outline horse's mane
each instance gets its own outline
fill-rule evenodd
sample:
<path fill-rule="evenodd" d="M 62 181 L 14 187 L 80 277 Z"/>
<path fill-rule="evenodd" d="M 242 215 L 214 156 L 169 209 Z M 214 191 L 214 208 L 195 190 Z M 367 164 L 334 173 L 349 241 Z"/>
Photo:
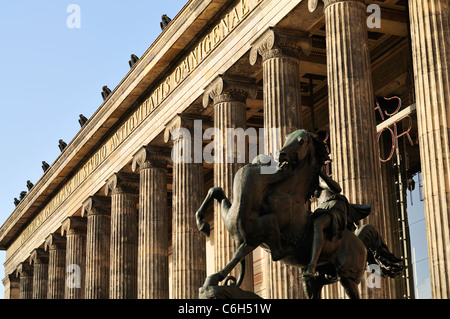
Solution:
<path fill-rule="evenodd" d="M 315 155 L 321 167 L 328 161 L 330 161 L 330 157 L 329 156 L 327 147 L 325 142 L 321 140 L 317 134 L 310 133 L 310 137 L 311 137 L 315 145 Z"/>
<path fill-rule="evenodd" d="M 317 166 L 313 168 L 313 173 L 315 176 L 313 179 L 312 183 L 309 188 L 309 189 L 306 193 L 305 201 L 314 196 L 315 191 L 319 188 L 319 171 L 323 168 L 327 161 L 330 161 L 330 159 L 327 147 L 324 141 L 316 134 L 309 132 L 305 132 L 308 136 L 313 141 L 314 145 L 315 153 L 314 155 L 317 161 Z"/>
<path fill-rule="evenodd" d="M 328 161 L 330 161 L 327 145 L 318 135 L 303 129 L 300 129 L 290 134 L 294 134 L 302 136 L 303 138 L 312 139 L 313 143 L 314 143 L 315 153 L 314 155 L 318 162 L 320 167 L 322 167 Z"/>

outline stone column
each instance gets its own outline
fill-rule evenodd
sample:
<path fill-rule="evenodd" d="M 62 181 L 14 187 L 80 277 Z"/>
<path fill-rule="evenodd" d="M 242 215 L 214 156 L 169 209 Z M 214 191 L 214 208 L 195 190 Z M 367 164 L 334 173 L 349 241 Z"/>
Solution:
<path fill-rule="evenodd" d="M 4 299 L 19 299 L 20 286 L 20 282 L 19 277 L 18 279 L 15 273 L 8 275 L 2 280 L 2 282 L 4 286 Z"/>
<path fill-rule="evenodd" d="M 44 248 L 49 254 L 48 280 L 47 299 L 64 299 L 65 285 L 65 278 L 66 246 L 66 240 L 59 234 L 55 233 L 48 236 L 45 241 Z"/>
<path fill-rule="evenodd" d="M 250 53 L 250 64 L 255 65 L 260 54 L 262 58 L 263 76 L 264 122 L 266 133 L 265 153 L 277 157 L 277 153 L 284 143 L 286 136 L 302 127 L 302 118 L 301 87 L 299 63 L 300 54 L 309 55 L 311 48 L 311 40 L 305 33 L 290 31 L 278 28 L 269 28 L 252 46 Z M 268 298 L 283 299 L 292 299 L 302 297 L 302 290 L 300 274 L 299 270 L 278 262 L 273 262 L 269 254 L 263 253 L 266 264 L 264 278 Z"/>
<path fill-rule="evenodd" d="M 424 205 L 427 228 L 428 247 L 432 290 L 432 298 L 450 299 L 450 224 L 449 220 L 450 200 L 450 95 L 450 6 L 448 0 L 409 0 L 409 6 L 416 99 L 421 165 L 423 176 Z"/>
<path fill-rule="evenodd" d="M 136 171 L 140 166 L 139 206 L 139 213 L 138 222 L 139 226 L 138 239 L 138 299 L 169 299 L 169 218 L 167 202 L 167 167 L 170 154 L 168 150 L 151 146 L 141 148 L 134 156 L 132 164 L 132 170 Z"/>
<path fill-rule="evenodd" d="M 39 248 L 32 251 L 30 258 L 30 265 L 34 265 L 33 278 L 33 299 L 47 299 L 48 277 L 48 267 L 49 257 L 48 253 L 43 248 Z"/>
<path fill-rule="evenodd" d="M 33 295 L 33 266 L 30 265 L 29 262 L 23 262 L 21 263 L 20 263 L 16 271 L 16 276 L 19 277 L 20 281 L 19 294 L 19 299 L 32 299 Z"/>
<path fill-rule="evenodd" d="M 111 191 L 111 224 L 110 257 L 110 290 L 109 295 L 110 299 L 137 299 L 137 256 L 138 238 L 137 211 L 139 187 L 139 175 L 126 173 L 116 173 L 107 180 L 105 195 Z"/>
<path fill-rule="evenodd" d="M 206 265 L 205 238 L 198 230 L 196 226 L 195 213 L 202 203 L 204 194 L 203 187 L 204 183 L 202 162 L 196 164 L 193 160 L 193 141 L 191 137 L 193 133 L 193 119 L 183 115 L 177 115 L 166 127 L 164 140 L 168 143 L 172 135 L 173 145 L 172 155 L 173 163 L 172 226 L 172 298 L 181 299 L 198 299 L 198 289 L 202 286 L 206 276 Z"/>
<path fill-rule="evenodd" d="M 267 138 L 266 152 L 275 156 L 277 151 L 281 148 L 287 135 L 302 127 L 301 81 L 300 80 L 299 58 L 301 53 L 309 55 L 311 48 L 311 41 L 307 34 L 302 32 L 296 32 L 279 28 L 269 28 L 252 46 L 250 53 L 250 64 L 255 65 L 260 54 L 262 58 L 263 77 L 264 121 L 265 130 L 269 130 Z"/>
<path fill-rule="evenodd" d="M 326 37 L 328 80 L 328 91 L 331 153 L 333 178 L 341 185 L 343 194 L 347 197 L 350 203 L 372 205 L 371 215 L 364 221 L 376 225 L 384 239 L 386 236 L 382 206 L 381 177 L 381 170 L 378 155 L 378 151 L 371 70 L 366 23 L 366 6 L 364 0 L 326 0 L 324 9 L 326 25 Z M 385 279 L 381 279 L 381 289 L 367 289 L 364 279 L 361 284 L 362 298 L 387 298 L 385 287 Z"/>
<path fill-rule="evenodd" d="M 110 244 L 111 220 L 111 198 L 103 196 L 90 196 L 83 204 L 81 214 L 83 218 L 87 214 L 86 260 L 86 268 L 85 299 L 109 299 Z"/>
<path fill-rule="evenodd" d="M 86 219 L 78 216 L 71 216 L 64 221 L 61 228 L 61 235 L 67 237 L 66 248 L 66 268 L 65 291 L 65 299 L 84 299 L 85 295 L 85 288 L 86 244 Z"/>
<path fill-rule="evenodd" d="M 234 177 L 238 169 L 245 165 L 246 157 L 246 148 L 242 149 L 238 149 L 239 145 L 235 141 L 235 135 L 228 136 L 227 129 L 241 129 L 246 130 L 247 126 L 246 121 L 246 102 L 247 98 L 255 99 L 257 94 L 257 87 L 254 80 L 241 78 L 235 79 L 221 75 L 214 80 L 206 89 L 203 98 L 203 105 L 205 108 L 209 106 L 211 100 L 213 101 L 214 115 L 214 127 L 220 130 L 221 136 L 214 136 L 215 145 L 214 180 L 214 186 L 222 188 L 230 201 L 232 202 L 233 186 Z M 215 270 L 219 271 L 224 268 L 231 259 L 236 249 L 234 241 L 229 234 L 223 222 L 219 204 L 215 201 L 214 228 Z M 253 266 L 253 262 L 252 253 L 246 257 L 246 269 L 244 282 L 242 283 L 241 288 L 248 291 L 254 291 Z M 235 269 L 231 274 L 237 278 L 239 269 Z M 241 142 L 246 146 L 244 137 Z M 238 151 L 242 155 L 238 159 Z"/>

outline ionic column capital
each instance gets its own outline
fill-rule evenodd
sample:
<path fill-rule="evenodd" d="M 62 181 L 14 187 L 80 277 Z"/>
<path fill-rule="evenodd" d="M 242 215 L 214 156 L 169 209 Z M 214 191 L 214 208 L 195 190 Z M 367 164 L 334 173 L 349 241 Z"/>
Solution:
<path fill-rule="evenodd" d="M 54 234 L 51 234 L 45 239 L 44 246 L 45 251 L 65 249 L 66 245 L 66 240 L 61 235 L 57 233 L 52 233 Z"/>
<path fill-rule="evenodd" d="M 32 277 L 33 275 L 33 273 L 34 267 L 27 262 L 23 262 L 19 264 L 16 270 L 16 277 Z"/>
<path fill-rule="evenodd" d="M 38 249 L 34 249 L 30 255 L 30 265 L 37 264 L 47 264 L 48 262 L 49 257 L 48 252 L 47 252 L 42 248 L 36 248 Z"/>
<path fill-rule="evenodd" d="M 61 234 L 63 237 L 66 233 L 66 235 L 77 234 L 85 234 L 87 230 L 87 222 L 86 218 L 84 218 L 76 216 L 70 216 L 63 221 L 61 228 Z"/>
<path fill-rule="evenodd" d="M 2 279 L 2 282 L 5 287 L 9 284 L 16 283 L 14 284 L 18 284 L 20 280 L 17 276 L 15 272 L 14 272 L 10 274 L 5 276 L 6 277 Z M 11 297 L 10 299 L 12 299 Z"/>
<path fill-rule="evenodd" d="M 100 196 L 94 195 L 96 196 L 91 196 L 83 202 L 82 206 L 81 215 L 82 217 L 92 215 L 110 215 L 111 211 L 111 199 L 108 197 L 104 196 Z"/>
<path fill-rule="evenodd" d="M 252 46 L 250 53 L 250 64 L 252 65 L 256 64 L 259 55 L 261 55 L 264 61 L 270 58 L 281 57 L 289 57 L 298 58 L 301 53 L 309 55 L 311 51 L 311 39 L 306 32 L 303 32 L 295 30 L 290 30 L 274 27 L 270 27 Z"/>
<path fill-rule="evenodd" d="M 322 0 L 324 4 L 324 10 L 330 5 L 342 2 L 353 2 L 360 3 L 364 9 L 365 7 L 365 1 L 363 0 Z"/>
<path fill-rule="evenodd" d="M 106 182 L 105 193 L 106 197 L 111 189 L 112 195 L 120 193 L 126 193 L 139 194 L 139 176 L 140 175 L 120 172 L 118 173 L 114 173 Z"/>
<path fill-rule="evenodd" d="M 227 76 L 223 75 L 219 75 L 205 88 L 205 92 L 203 96 L 203 106 L 204 108 L 208 107 L 211 99 L 215 104 L 222 102 L 232 102 L 237 101 L 245 103 L 247 98 L 255 99 L 257 94 L 257 86 L 254 79 L 242 78 L 234 78 Z"/>
<path fill-rule="evenodd" d="M 148 145 L 143 147 L 133 156 L 132 167 L 133 172 L 137 170 L 137 166 L 140 166 L 141 169 L 150 168 L 158 168 L 167 169 L 167 166 L 170 161 L 170 150 L 162 147 L 157 147 Z"/>
<path fill-rule="evenodd" d="M 164 136 L 164 140 L 166 143 L 170 141 L 171 137 L 174 138 L 174 141 L 181 139 L 186 136 L 178 134 L 174 135 L 173 133 L 182 129 L 186 129 L 191 135 L 194 130 L 194 120 L 203 120 L 202 116 L 197 116 L 190 114 L 179 113 L 170 120 L 166 125 Z"/>

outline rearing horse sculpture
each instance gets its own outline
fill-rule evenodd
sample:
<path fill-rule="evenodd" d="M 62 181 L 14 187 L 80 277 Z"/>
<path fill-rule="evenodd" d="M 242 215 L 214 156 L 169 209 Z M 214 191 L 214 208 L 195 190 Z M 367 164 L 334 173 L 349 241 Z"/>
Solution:
<path fill-rule="evenodd" d="M 236 285 L 241 285 L 244 274 L 244 258 L 260 245 L 271 252 L 272 260 L 303 268 L 307 266 L 311 258 L 313 219 L 304 205 L 318 187 L 320 171 L 328 157 L 324 143 L 313 134 L 304 130 L 298 130 L 287 136 L 285 144 L 281 150 L 277 172 L 273 174 L 261 174 L 261 162 L 249 164 L 238 170 L 235 176 L 233 187 L 233 204 L 229 201 L 220 187 L 214 187 L 209 190 L 207 196 L 196 214 L 197 228 L 209 237 L 210 227 L 204 220 L 207 208 L 214 199 L 220 202 L 222 216 L 225 226 L 236 243 L 236 252 L 227 265 L 220 271 L 207 277 L 203 286 L 216 285 L 227 277 L 236 265 L 241 263 L 241 270 Z M 320 298 L 320 293 L 323 286 L 339 280 L 350 298 L 360 298 L 357 286 L 366 270 L 367 258 L 381 265 L 382 274 L 393 275 L 389 268 L 400 261 L 389 252 L 381 237 L 373 225 L 365 225 L 359 229 L 357 236 L 348 229 L 343 230 L 342 236 L 333 239 L 327 238 L 323 245 L 317 265 L 317 276 L 304 277 L 303 284 L 304 290 L 308 298 Z"/>

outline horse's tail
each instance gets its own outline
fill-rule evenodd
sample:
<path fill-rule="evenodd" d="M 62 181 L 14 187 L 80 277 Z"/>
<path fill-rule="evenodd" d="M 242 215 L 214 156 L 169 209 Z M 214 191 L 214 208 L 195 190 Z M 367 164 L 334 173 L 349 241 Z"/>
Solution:
<path fill-rule="evenodd" d="M 360 227 L 356 235 L 363 242 L 367 249 L 367 260 L 369 264 L 378 264 L 380 268 L 381 275 L 385 277 L 387 276 L 393 278 L 405 269 L 408 268 L 402 264 L 402 259 L 397 257 L 389 251 L 389 249 L 383 240 L 376 227 L 370 224 L 366 224 Z"/>
<path fill-rule="evenodd" d="M 230 276 L 226 277 L 224 281 L 224 285 L 230 285 L 240 287 L 244 279 L 245 273 L 245 259 L 242 259 L 240 262 L 240 271 L 239 276 L 237 280 L 236 279 L 234 276 Z"/>

